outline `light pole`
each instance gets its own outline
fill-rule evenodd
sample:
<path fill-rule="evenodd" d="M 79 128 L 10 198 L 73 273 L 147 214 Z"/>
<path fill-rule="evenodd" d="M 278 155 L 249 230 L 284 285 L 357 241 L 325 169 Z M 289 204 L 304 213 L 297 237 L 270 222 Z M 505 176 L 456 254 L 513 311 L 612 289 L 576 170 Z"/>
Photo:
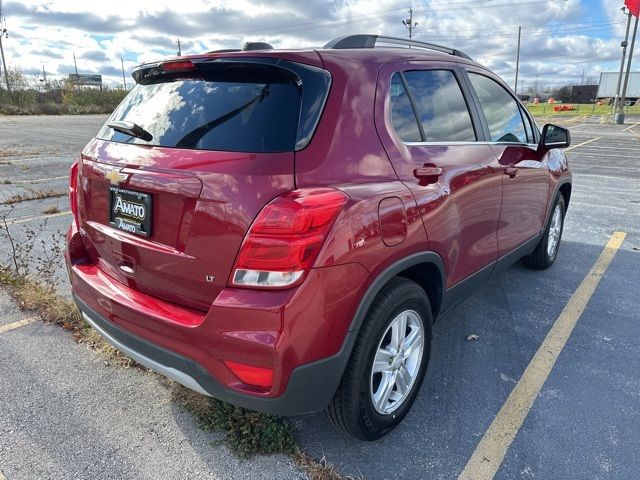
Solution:
<path fill-rule="evenodd" d="M 125 72 L 124 67 L 123 58 L 121 55 L 121 61 L 122 73 L 124 89 L 125 90 L 127 89 L 126 82 Z"/>
<path fill-rule="evenodd" d="M 625 38 L 621 43 L 622 51 L 622 56 L 619 74 L 614 102 L 614 124 L 624 124 L 624 105 L 621 105 L 621 93 L 622 79 L 624 71 L 624 64 L 625 60 L 631 21 L 632 13 L 625 8 L 627 7 L 622 7 L 621 11 L 627 14 L 628 17 L 626 29 Z"/>
<path fill-rule="evenodd" d="M 516 70 L 515 74 L 514 91 L 517 95 L 518 87 L 518 78 L 519 70 L 520 56 L 521 34 L 521 26 L 519 26 L 518 29 L 517 53 L 516 60 Z"/>
<path fill-rule="evenodd" d="M 630 47 L 626 73 L 624 83 L 620 100 L 618 106 L 620 110 L 620 114 L 616 114 L 616 123 L 620 124 L 624 124 L 625 115 L 624 112 L 624 107 L 628 85 L 632 64 L 635 43 L 638 26 L 639 17 L 636 16 L 633 33 L 631 39 L 631 43 Z"/>

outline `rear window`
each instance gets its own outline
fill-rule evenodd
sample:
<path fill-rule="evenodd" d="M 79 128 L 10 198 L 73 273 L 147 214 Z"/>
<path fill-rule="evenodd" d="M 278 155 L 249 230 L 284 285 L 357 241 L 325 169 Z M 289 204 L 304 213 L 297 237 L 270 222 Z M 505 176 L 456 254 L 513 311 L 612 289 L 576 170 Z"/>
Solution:
<path fill-rule="evenodd" d="M 136 123 L 152 135 L 152 140 L 146 141 L 112 129 L 105 124 L 98 134 L 98 138 L 119 142 L 191 149 L 254 152 L 282 152 L 295 150 L 301 106 L 301 89 L 290 77 L 256 69 L 232 74 L 198 74 L 193 78 L 163 76 L 143 84 L 136 85 L 114 112 L 107 123 L 114 121 L 127 121 Z"/>

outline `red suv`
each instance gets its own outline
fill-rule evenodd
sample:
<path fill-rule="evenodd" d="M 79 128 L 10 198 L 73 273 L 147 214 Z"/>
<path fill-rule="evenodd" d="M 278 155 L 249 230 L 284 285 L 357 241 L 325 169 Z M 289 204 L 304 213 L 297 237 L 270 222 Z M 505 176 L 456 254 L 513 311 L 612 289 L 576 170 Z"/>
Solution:
<path fill-rule="evenodd" d="M 71 168 L 70 195 L 74 219 L 68 234 L 67 259 L 74 297 L 85 319 L 117 348 L 144 365 L 199 392 L 248 408 L 285 416 L 325 409 L 330 420 L 348 433 L 366 441 L 384 436 L 402 420 L 418 393 L 429 360 L 432 321 L 499 270 L 520 259 L 530 268 L 545 269 L 555 261 L 571 191 L 571 177 L 562 148 L 570 145 L 568 130 L 547 124 L 540 133 L 533 119 L 504 82 L 461 52 L 436 45 L 373 35 L 353 35 L 334 40 L 321 49 L 273 50 L 266 44 L 246 44 L 243 50 L 219 51 L 142 65 L 133 74 L 137 83 Z"/>

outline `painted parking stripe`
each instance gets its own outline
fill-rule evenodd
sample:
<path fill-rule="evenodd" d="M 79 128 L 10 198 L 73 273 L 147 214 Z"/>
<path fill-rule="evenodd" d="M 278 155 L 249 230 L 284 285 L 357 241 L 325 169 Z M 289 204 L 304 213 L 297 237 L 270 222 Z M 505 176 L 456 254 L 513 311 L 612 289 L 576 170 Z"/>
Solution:
<path fill-rule="evenodd" d="M 32 216 L 13 219 L 7 219 L 7 225 L 11 225 L 27 223 L 38 220 L 48 218 L 53 218 L 67 215 L 71 215 L 72 211 L 65 211 L 52 214 L 45 214 Z"/>
<path fill-rule="evenodd" d="M 0 334 L 19 328 L 30 324 L 35 322 L 39 320 L 39 317 L 32 317 L 18 321 L 5 325 L 0 325 Z M 2 480 L 2 477 L 0 477 L 0 480 Z"/>
<path fill-rule="evenodd" d="M 549 375 L 555 363 L 597 286 L 626 236 L 625 232 L 614 232 L 600 256 L 569 300 L 509 396 L 480 441 L 461 474 L 458 480 L 484 480 L 493 479 L 501 464 L 509 447 L 513 441 L 529 412 L 539 392 Z"/>
<path fill-rule="evenodd" d="M 36 183 L 54 180 L 67 179 L 69 178 L 69 175 L 64 175 L 62 176 L 52 177 L 46 178 L 27 180 L 13 181 L 10 183 L 15 184 L 25 184 Z"/>
<path fill-rule="evenodd" d="M 584 145 L 588 144 L 597 140 L 601 139 L 603 137 L 597 137 L 592 139 L 591 139 L 570 147 L 566 148 L 565 151 L 569 151 Z"/>
<path fill-rule="evenodd" d="M 639 122 L 637 123 L 636 123 L 622 130 L 622 131 L 626 131 L 630 130 L 639 125 L 640 125 L 640 122 Z"/>

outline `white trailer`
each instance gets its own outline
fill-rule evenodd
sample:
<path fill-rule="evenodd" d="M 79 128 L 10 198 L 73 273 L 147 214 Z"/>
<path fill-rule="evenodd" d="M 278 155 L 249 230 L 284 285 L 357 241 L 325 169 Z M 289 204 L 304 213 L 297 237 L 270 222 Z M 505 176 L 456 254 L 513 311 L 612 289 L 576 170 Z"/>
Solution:
<path fill-rule="evenodd" d="M 597 97 L 600 100 L 610 100 L 611 103 L 615 98 L 618 83 L 619 73 L 617 72 L 602 72 L 601 74 Z M 626 104 L 635 104 L 640 98 L 640 71 L 630 73 L 626 96 Z M 624 74 L 622 78 L 622 83 L 624 83 Z"/>

